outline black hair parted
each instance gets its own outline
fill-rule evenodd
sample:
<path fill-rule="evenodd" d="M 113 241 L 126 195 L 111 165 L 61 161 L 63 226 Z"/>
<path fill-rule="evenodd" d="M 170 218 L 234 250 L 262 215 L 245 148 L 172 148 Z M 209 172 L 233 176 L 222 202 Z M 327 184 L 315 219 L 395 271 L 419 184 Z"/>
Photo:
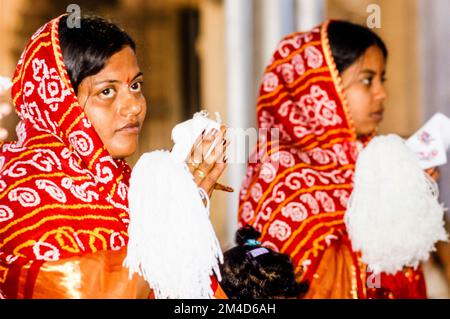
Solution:
<path fill-rule="evenodd" d="M 63 16 L 60 20 L 59 25 L 59 35 L 60 45 L 64 61 L 72 86 L 76 93 L 78 92 L 78 87 L 83 79 L 89 76 L 94 75 L 102 70 L 110 57 L 128 45 L 135 51 L 136 47 L 134 40 L 125 31 L 115 24 L 101 17 L 92 15 L 82 15 L 80 27 L 69 28 L 67 24 L 67 16 Z"/>
<path fill-rule="evenodd" d="M 255 240 L 260 237 L 260 233 L 250 226 L 246 226 L 239 229 L 236 234 L 236 241 L 238 246 L 230 249 L 224 253 L 224 263 L 220 266 L 222 277 L 220 284 L 227 296 L 232 299 L 258 299 L 281 298 L 298 298 L 308 291 L 308 283 L 297 283 L 295 276 L 294 268 L 289 256 L 276 252 L 269 248 L 254 244 L 250 245 L 245 243 L 249 240 Z M 268 249 L 265 253 L 254 256 L 250 252 L 259 248 Z"/>
<path fill-rule="evenodd" d="M 388 55 L 388 51 L 384 42 L 378 35 L 368 28 L 360 25 L 345 21 L 332 20 L 329 24 L 328 29 L 328 37 L 331 50 L 337 69 L 341 74 L 364 54 L 369 47 L 376 46 L 380 49 L 386 61 Z"/>

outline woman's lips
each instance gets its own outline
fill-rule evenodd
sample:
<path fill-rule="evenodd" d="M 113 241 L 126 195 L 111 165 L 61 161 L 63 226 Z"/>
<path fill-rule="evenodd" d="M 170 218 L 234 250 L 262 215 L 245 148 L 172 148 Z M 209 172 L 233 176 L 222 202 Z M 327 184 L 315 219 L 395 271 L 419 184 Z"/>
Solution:
<path fill-rule="evenodd" d="M 140 130 L 140 126 L 139 123 L 130 123 L 121 128 L 117 130 L 117 132 L 121 132 L 135 134 L 139 134 Z"/>
<path fill-rule="evenodd" d="M 381 122 L 383 119 L 383 115 L 384 111 L 380 110 L 382 111 L 374 112 L 370 113 L 370 117 L 377 122 Z"/>

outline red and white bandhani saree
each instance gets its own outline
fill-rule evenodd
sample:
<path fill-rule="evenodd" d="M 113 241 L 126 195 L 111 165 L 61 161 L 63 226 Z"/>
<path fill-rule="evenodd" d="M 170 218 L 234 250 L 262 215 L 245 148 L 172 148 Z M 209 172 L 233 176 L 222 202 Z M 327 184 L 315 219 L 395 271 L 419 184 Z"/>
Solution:
<path fill-rule="evenodd" d="M 257 104 L 258 127 L 265 130 L 278 129 L 279 139 L 259 139 L 256 150 L 249 158 L 247 174 L 240 193 L 239 220 L 240 227 L 249 223 L 262 233 L 261 240 L 264 245 L 289 255 L 292 259 L 300 280 L 310 281 L 309 298 L 425 298 L 426 294 L 422 272 L 408 269 L 393 276 L 381 274 L 381 278 L 368 273 L 358 254 L 352 250 L 343 219 L 349 197 L 352 192 L 355 164 L 358 153 L 358 145 L 363 146 L 367 141 L 358 141 L 346 101 L 338 72 L 331 53 L 327 34 L 328 22 L 308 32 L 288 35 L 280 42 L 264 75 Z"/>
<path fill-rule="evenodd" d="M 47 296 L 35 288 L 42 276 L 50 276 L 50 268 L 54 268 L 54 281 L 65 273 L 80 277 L 80 268 L 87 266 L 92 267 L 95 262 L 82 262 L 77 257 L 102 252 L 93 256 L 110 262 L 111 258 L 104 259 L 108 252 L 121 252 L 127 243 L 127 229 L 128 219 L 127 194 L 130 169 L 125 161 L 112 159 L 78 102 L 65 68 L 59 44 L 58 31 L 59 17 L 43 26 L 32 36 L 18 63 L 13 80 L 12 95 L 14 105 L 21 120 L 17 127 L 18 141 L 0 144 L 0 289 L 7 298 Z M 52 294 L 49 288 L 47 297 L 73 297 L 94 296 L 80 291 L 85 287 L 80 284 L 86 278 L 71 278 L 72 287 L 58 295 Z M 101 296 L 105 287 L 100 287 L 97 296 Z M 58 285 L 58 282 L 47 282 L 48 286 Z M 60 262 L 71 259 L 70 263 Z"/>

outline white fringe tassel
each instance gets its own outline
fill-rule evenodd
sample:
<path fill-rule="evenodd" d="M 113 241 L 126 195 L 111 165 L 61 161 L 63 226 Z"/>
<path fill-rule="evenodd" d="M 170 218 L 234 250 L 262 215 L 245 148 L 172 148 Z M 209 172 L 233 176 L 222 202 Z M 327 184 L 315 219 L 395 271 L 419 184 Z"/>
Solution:
<path fill-rule="evenodd" d="M 129 240 L 127 256 L 124 262 L 124 266 L 129 268 L 130 277 L 135 273 L 140 274 L 150 285 L 154 292 L 156 298 L 213 298 L 210 276 L 214 273 L 221 280 L 218 261 L 223 262 L 222 252 L 209 218 L 209 211 L 203 204 L 199 190 L 186 166 L 174 159 L 170 152 L 162 151 L 155 151 L 143 154 L 136 164 L 132 172 L 128 197 L 130 210 Z"/>
<path fill-rule="evenodd" d="M 361 251 L 363 261 L 376 273 L 384 272 L 392 274 L 401 270 L 405 266 L 417 267 L 421 261 L 428 259 L 430 252 L 435 250 L 436 241 L 447 240 L 447 236 L 444 226 L 444 208 L 438 201 L 438 186 L 420 167 L 417 158 L 405 145 L 403 140 L 398 135 L 376 136 L 359 155 L 356 165 L 354 180 L 354 189 L 348 204 L 345 220 L 346 225 L 354 250 Z"/>

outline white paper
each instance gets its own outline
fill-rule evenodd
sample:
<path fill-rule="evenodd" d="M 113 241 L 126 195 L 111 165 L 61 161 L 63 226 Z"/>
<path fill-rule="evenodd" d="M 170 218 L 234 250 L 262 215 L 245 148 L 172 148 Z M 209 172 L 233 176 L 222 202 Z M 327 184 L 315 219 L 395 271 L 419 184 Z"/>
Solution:
<path fill-rule="evenodd" d="M 450 145 L 450 119 L 441 113 L 436 113 L 427 123 L 414 134 L 406 140 L 406 145 L 416 154 L 423 169 L 426 169 L 443 165 L 447 163 L 447 151 Z"/>
<path fill-rule="evenodd" d="M 6 77 L 2 76 L 0 76 L 0 95 L 4 94 L 4 93 L 12 87 L 12 83 L 10 79 Z"/>

